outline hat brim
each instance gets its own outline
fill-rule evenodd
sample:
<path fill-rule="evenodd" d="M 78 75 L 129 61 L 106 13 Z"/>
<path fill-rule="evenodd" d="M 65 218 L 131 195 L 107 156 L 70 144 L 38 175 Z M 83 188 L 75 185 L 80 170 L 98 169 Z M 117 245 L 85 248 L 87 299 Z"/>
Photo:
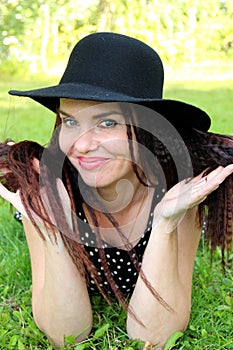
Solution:
<path fill-rule="evenodd" d="M 162 99 L 150 99 L 141 97 L 129 96 L 115 91 L 107 90 L 101 87 L 91 85 L 82 83 L 77 84 L 65 83 L 45 88 L 26 91 L 10 90 L 8 94 L 12 95 L 32 98 L 32 99 L 41 104 L 55 113 L 59 104 L 59 98 L 66 98 L 82 100 L 87 100 L 107 102 L 124 102 L 140 104 L 152 109 L 162 115 L 172 123 L 176 128 L 195 128 L 203 131 L 207 131 L 211 124 L 210 118 L 206 112 L 195 106 L 178 100 Z"/>

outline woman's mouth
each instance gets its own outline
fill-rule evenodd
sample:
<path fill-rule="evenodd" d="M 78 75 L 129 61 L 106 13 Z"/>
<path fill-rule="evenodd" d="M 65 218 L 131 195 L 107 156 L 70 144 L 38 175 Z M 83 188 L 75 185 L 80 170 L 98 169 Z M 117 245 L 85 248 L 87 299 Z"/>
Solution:
<path fill-rule="evenodd" d="M 92 170 L 98 168 L 102 166 L 111 159 L 107 158 L 97 157 L 76 157 L 78 158 L 79 166 L 83 168 L 84 169 L 88 170 Z"/>

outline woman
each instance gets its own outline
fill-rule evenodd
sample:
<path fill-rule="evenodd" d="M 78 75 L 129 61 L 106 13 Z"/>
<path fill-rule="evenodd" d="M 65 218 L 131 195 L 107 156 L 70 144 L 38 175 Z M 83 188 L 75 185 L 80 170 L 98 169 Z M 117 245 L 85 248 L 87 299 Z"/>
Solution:
<path fill-rule="evenodd" d="M 190 317 L 192 273 L 194 260 L 204 220 L 207 226 L 206 237 L 210 242 L 212 251 L 218 245 L 225 251 L 229 254 L 232 242 L 232 208 L 233 138 L 209 133 L 210 120 L 208 115 L 198 108 L 182 102 L 162 99 L 163 79 L 163 69 L 161 61 L 156 52 L 145 44 L 133 38 L 113 33 L 95 33 L 84 38 L 73 49 L 65 73 L 57 86 L 28 91 L 9 91 L 13 95 L 30 97 L 56 113 L 57 117 L 53 136 L 49 146 L 45 149 L 36 143 L 2 144 L 0 162 L 4 184 L 0 188 L 0 194 L 21 212 L 31 258 L 33 291 L 32 300 L 34 319 L 40 329 L 45 332 L 55 346 L 62 346 L 65 335 L 74 335 L 79 343 L 91 332 L 92 320 L 92 310 L 89 295 L 97 291 L 108 299 L 114 294 L 127 311 L 127 331 L 130 337 L 142 339 L 161 349 L 172 333 L 186 328 Z"/>

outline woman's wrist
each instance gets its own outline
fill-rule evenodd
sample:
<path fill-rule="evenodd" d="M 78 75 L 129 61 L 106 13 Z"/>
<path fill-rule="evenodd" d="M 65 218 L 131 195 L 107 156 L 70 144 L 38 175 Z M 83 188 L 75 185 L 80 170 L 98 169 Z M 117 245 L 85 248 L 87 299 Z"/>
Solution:
<path fill-rule="evenodd" d="M 153 231 L 157 231 L 161 233 L 170 234 L 176 231 L 176 230 L 181 219 L 177 217 L 165 217 L 161 215 L 158 216 L 154 215 L 153 223 L 152 227 Z"/>

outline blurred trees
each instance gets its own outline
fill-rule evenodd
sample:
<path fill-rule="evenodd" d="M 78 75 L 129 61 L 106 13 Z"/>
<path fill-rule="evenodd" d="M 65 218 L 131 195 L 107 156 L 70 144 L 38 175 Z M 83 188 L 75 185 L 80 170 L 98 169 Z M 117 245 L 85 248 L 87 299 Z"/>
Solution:
<path fill-rule="evenodd" d="M 209 60 L 221 61 L 233 56 L 233 0 L 113 0 L 49 0 L 1 0 L 0 9 L 0 60 L 1 66 L 0 71 L 6 69 L 11 70 L 14 66 L 25 65 L 35 72 L 42 70 L 46 73 L 54 74 L 60 63 L 67 59 L 68 53 L 78 40 L 90 33 L 98 31 L 112 31 L 136 37 L 146 42 L 158 50 L 163 59 L 172 64 L 179 62 L 197 62 Z"/>

